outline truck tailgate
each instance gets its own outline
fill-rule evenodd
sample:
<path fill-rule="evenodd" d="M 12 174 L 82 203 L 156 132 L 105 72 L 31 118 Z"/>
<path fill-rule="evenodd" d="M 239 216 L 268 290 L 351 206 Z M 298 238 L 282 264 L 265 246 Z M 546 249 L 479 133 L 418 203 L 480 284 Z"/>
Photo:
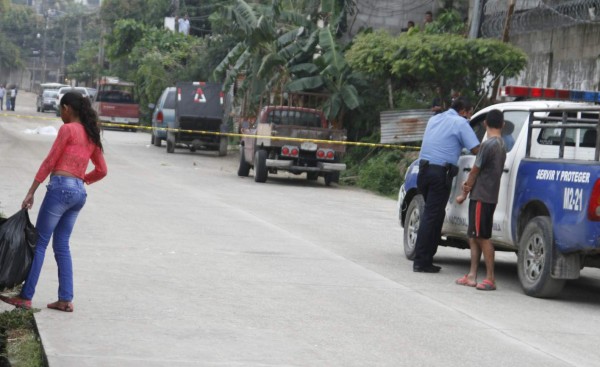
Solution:
<path fill-rule="evenodd" d="M 139 118 L 139 109 L 137 104 L 123 104 L 113 103 L 99 102 L 98 112 L 99 110 L 99 116 L 114 117 Z"/>
<path fill-rule="evenodd" d="M 285 137 L 304 139 L 324 140 L 331 141 L 343 141 L 345 136 L 345 130 L 340 130 L 305 127 L 301 126 L 279 125 L 272 124 L 272 135 L 276 137 L 280 136 Z M 338 152 L 345 152 L 345 145 L 332 142 L 333 143 L 324 143 L 318 142 L 319 147 L 332 149 Z M 271 145 L 278 146 L 282 146 L 290 143 L 289 141 L 281 140 L 273 140 Z"/>

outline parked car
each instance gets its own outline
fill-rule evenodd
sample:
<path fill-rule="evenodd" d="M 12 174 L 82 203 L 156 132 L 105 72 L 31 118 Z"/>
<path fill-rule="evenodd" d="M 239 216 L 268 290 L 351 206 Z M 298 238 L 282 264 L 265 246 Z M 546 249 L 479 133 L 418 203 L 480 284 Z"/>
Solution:
<path fill-rule="evenodd" d="M 93 88 L 86 87 L 87 90 L 89 95 L 90 100 L 93 101 L 97 93 L 97 89 Z"/>
<path fill-rule="evenodd" d="M 56 116 L 60 116 L 60 110 L 59 106 L 62 96 L 68 92 L 76 92 L 89 99 L 90 97 L 88 92 L 86 88 L 84 87 L 63 87 L 58 90 L 58 92 L 56 98 Z"/>
<path fill-rule="evenodd" d="M 37 98 L 36 107 L 38 112 L 46 112 L 48 109 L 53 111 L 57 110 L 57 101 L 56 99 L 59 91 L 55 90 L 48 89 L 43 91 L 41 98 Z"/>
<path fill-rule="evenodd" d="M 44 103 L 44 92 L 47 90 L 51 90 L 55 92 L 56 92 L 62 87 L 67 87 L 69 86 L 64 84 L 58 83 L 42 83 L 39 88 L 36 99 L 36 107 L 38 112 L 42 112 L 42 107 Z M 48 108 L 46 109 L 50 109 L 52 108 Z"/>
<path fill-rule="evenodd" d="M 151 144 L 160 147 L 162 140 L 166 140 L 167 136 L 167 132 L 166 128 L 170 125 L 173 126 L 175 119 L 176 89 L 175 87 L 167 87 L 162 93 L 155 105 L 151 103 L 148 107 L 153 110 L 151 120 L 152 124 L 151 139 Z"/>
<path fill-rule="evenodd" d="M 130 82 L 124 81 L 117 77 L 104 76 L 99 79 L 98 86 L 98 91 L 92 105 L 98 116 L 99 121 L 106 127 L 117 128 L 135 132 L 140 123 L 140 110 L 136 95 L 135 84 Z"/>
<path fill-rule="evenodd" d="M 178 82 L 176 86 L 177 94 L 175 105 L 175 122 L 168 124 L 166 143 L 167 153 L 174 153 L 176 147 L 185 147 L 194 152 L 199 149 L 217 151 L 219 156 L 227 155 L 228 137 L 220 134 L 227 132 L 227 127 L 225 116 L 226 95 L 222 92 L 222 84 L 211 82 Z"/>

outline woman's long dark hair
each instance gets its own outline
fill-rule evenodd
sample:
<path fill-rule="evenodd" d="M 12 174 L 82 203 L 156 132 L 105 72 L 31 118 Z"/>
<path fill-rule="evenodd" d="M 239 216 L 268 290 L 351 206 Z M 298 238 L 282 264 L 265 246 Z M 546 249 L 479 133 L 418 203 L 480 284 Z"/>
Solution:
<path fill-rule="evenodd" d="M 84 97 L 80 94 L 75 92 L 68 92 L 61 97 L 60 103 L 61 107 L 64 105 L 70 106 L 78 116 L 90 140 L 102 150 L 103 150 L 101 139 L 101 134 L 100 125 L 96 113 L 92 108 L 91 104 L 88 98 Z"/>

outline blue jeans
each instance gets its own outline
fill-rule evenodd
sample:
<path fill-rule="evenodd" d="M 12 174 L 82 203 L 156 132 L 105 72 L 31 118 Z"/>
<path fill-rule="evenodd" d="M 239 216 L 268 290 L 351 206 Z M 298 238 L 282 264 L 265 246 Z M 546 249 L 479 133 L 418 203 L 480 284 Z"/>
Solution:
<path fill-rule="evenodd" d="M 21 298 L 32 300 L 44 260 L 45 252 L 51 237 L 53 238 L 53 249 L 58 268 L 58 276 L 59 282 L 58 297 L 60 301 L 73 301 L 73 272 L 69 241 L 78 214 L 85 204 L 87 196 L 83 181 L 77 178 L 62 176 L 51 176 L 50 181 L 47 186 L 47 192 L 42 203 L 37 219 L 36 227 L 38 231 L 38 238 L 31 268 L 21 292 Z"/>

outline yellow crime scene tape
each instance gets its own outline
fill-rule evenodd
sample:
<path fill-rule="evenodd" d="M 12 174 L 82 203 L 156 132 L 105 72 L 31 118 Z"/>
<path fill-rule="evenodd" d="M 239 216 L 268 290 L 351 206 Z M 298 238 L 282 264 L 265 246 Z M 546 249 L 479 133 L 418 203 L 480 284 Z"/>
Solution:
<path fill-rule="evenodd" d="M 283 137 L 268 136 L 245 134 L 208 131 L 167 128 L 154 128 L 150 126 L 135 125 L 101 122 L 102 125 L 106 127 L 111 127 L 131 129 L 142 130 L 153 130 L 153 129 L 165 131 L 188 133 L 188 134 L 209 135 L 235 137 L 244 137 L 285 141 L 323 143 L 350 146 L 356 146 L 378 148 L 419 151 L 421 147 L 390 144 L 370 143 L 346 141 L 338 141 L 318 139 Z M 47 120 L 55 120 L 55 118 L 43 117 L 27 115 L 0 114 L 0 116 L 9 116 L 21 118 L 31 118 Z"/>

